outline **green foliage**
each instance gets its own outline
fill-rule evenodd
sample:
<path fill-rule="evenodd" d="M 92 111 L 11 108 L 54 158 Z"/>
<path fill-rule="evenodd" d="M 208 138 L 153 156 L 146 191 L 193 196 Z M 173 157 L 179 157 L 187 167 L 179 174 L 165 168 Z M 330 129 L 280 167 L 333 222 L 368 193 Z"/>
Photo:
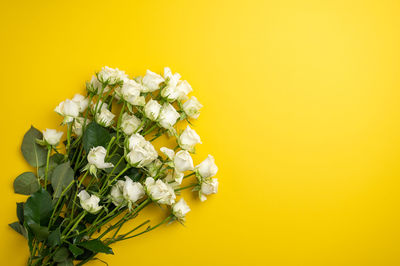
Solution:
<path fill-rule="evenodd" d="M 54 170 L 50 179 L 54 192 L 53 197 L 55 198 L 59 198 L 64 189 L 67 188 L 70 183 L 73 182 L 74 178 L 74 172 L 72 168 L 71 169 L 70 164 L 68 161 L 57 166 Z"/>
<path fill-rule="evenodd" d="M 57 251 L 54 255 L 53 260 L 56 262 L 63 262 L 67 260 L 70 254 L 67 248 L 66 247 L 62 247 L 57 250 Z"/>
<path fill-rule="evenodd" d="M 73 244 L 70 244 L 69 247 L 69 249 L 75 258 L 84 253 L 84 250 Z"/>
<path fill-rule="evenodd" d="M 64 159 L 64 155 L 57 153 L 51 156 L 49 160 L 48 173 L 48 177 L 50 177 L 51 176 L 53 171 L 56 167 L 57 166 L 62 163 Z M 38 169 L 38 176 L 40 179 L 44 179 L 45 175 L 46 168 L 46 164 Z"/>
<path fill-rule="evenodd" d="M 79 245 L 87 249 L 96 253 L 114 254 L 111 248 L 107 246 L 101 241 L 97 239 L 93 239 L 95 240 L 91 240 L 80 243 Z"/>
<path fill-rule="evenodd" d="M 26 238 L 28 238 L 27 232 L 24 226 L 22 225 L 18 222 L 14 222 L 14 223 L 9 224 L 10 227 L 20 234 Z"/>
<path fill-rule="evenodd" d="M 95 122 L 91 122 L 86 128 L 86 129 L 83 135 L 83 144 L 84 150 L 88 153 L 92 147 L 102 146 L 106 148 L 108 143 L 111 139 L 111 136 L 108 130 L 107 130 Z"/>
<path fill-rule="evenodd" d="M 54 247 L 60 245 L 61 243 L 61 236 L 60 227 L 57 227 L 56 229 L 49 234 L 48 239 L 48 243 L 50 247 Z"/>
<path fill-rule="evenodd" d="M 36 140 L 39 139 L 39 140 L 43 138 L 43 136 L 41 132 L 32 126 L 31 127 L 24 136 L 21 148 L 22 153 L 25 159 L 30 165 L 34 167 L 38 167 L 42 166 L 46 164 L 47 158 L 47 149 L 44 147 L 36 143 Z"/>
<path fill-rule="evenodd" d="M 17 177 L 14 182 L 13 184 L 14 190 L 15 193 L 20 194 L 26 195 L 30 195 L 36 192 L 40 187 L 37 179 L 34 173 L 30 172 L 25 172 Z"/>

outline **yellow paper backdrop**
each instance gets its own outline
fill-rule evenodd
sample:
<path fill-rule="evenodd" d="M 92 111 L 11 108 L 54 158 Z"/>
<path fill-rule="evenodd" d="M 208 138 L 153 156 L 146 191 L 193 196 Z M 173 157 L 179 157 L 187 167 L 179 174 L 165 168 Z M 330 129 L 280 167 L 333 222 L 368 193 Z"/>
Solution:
<path fill-rule="evenodd" d="M 19 152 L 22 136 L 32 123 L 39 129 L 57 128 L 61 118 L 51 111 L 61 101 L 78 93 L 84 93 L 84 84 L 95 71 L 106 65 L 126 70 L 130 75 L 142 75 L 147 68 L 160 73 L 164 66 L 169 66 L 189 81 L 194 89 L 193 93 L 205 106 L 195 128 L 203 140 L 195 157 L 196 164 L 209 153 L 213 154 L 219 167 L 220 192 L 203 203 L 185 193 L 192 210 L 187 219 L 186 227 L 174 224 L 135 239 L 114 245 L 115 256 L 100 256 L 111 265 L 345 265 L 351 266 L 362 265 L 391 266 L 400 265 L 400 225 L 399 220 L 400 190 L 400 71 L 400 1 L 370 1 L 285 1 L 204 1 L 2 1 L 0 5 L 0 90 L 1 130 L 0 243 L 1 265 L 24 265 L 29 254 L 25 240 L 6 225 L 16 220 L 14 203 L 27 197 L 13 194 L 12 182 L 19 173 L 30 170 Z M 147 212 L 152 215 L 159 210 L 154 208 Z M 97 261 L 89 265 L 103 265 Z"/>

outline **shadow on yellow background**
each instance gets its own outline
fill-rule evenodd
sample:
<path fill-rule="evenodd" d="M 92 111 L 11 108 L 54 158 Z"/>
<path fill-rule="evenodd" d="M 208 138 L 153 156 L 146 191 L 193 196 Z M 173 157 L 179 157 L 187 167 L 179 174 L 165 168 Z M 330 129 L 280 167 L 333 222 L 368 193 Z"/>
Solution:
<path fill-rule="evenodd" d="M 147 68 L 160 73 L 164 66 L 169 66 L 190 82 L 196 96 L 205 106 L 195 128 L 203 140 L 194 161 L 198 163 L 209 153 L 213 154 L 219 167 L 220 192 L 202 204 L 194 197 L 187 200 L 193 211 L 188 215 L 186 228 L 175 223 L 138 238 L 113 246 L 116 256 L 100 256 L 111 265 L 348 265 L 400 265 L 399 248 L 400 124 L 400 53 L 400 5 L 398 1 L 242 1 L 48 1 L 3 1 L 0 5 L 0 50 L 2 173 L 0 190 L 2 211 L 0 221 L 1 265 L 24 265 L 29 254 L 25 240 L 6 225 L 15 220 L 15 202 L 27 199 L 13 193 L 12 183 L 17 174 L 29 170 L 19 151 L 22 136 L 32 123 L 40 129 L 57 127 L 61 119 L 51 110 L 61 101 L 84 91 L 84 84 L 93 72 L 105 65 L 122 69 L 133 75 L 143 74 Z M 89 265 L 103 265 L 97 261 Z"/>

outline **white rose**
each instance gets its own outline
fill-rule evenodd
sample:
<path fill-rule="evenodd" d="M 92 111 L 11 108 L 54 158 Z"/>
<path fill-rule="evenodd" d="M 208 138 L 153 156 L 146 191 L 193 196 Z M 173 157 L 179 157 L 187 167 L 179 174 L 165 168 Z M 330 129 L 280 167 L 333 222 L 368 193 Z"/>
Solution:
<path fill-rule="evenodd" d="M 218 168 L 216 164 L 215 163 L 214 157 L 212 155 L 208 155 L 208 157 L 198 165 L 196 167 L 201 177 L 205 179 L 216 175 L 218 171 Z"/>
<path fill-rule="evenodd" d="M 125 182 L 126 181 L 120 180 L 118 180 L 114 186 L 112 186 L 110 194 L 110 197 L 114 205 L 118 207 L 119 206 L 123 206 L 125 200 L 123 194 L 123 190 Z"/>
<path fill-rule="evenodd" d="M 99 206 L 100 198 L 95 195 L 91 195 L 84 190 L 82 190 L 78 195 L 80 202 L 82 208 L 90 213 L 95 214 L 99 212 L 102 208 L 104 206 Z"/>
<path fill-rule="evenodd" d="M 160 84 L 163 82 L 164 82 L 164 78 L 160 75 L 153 72 L 149 70 L 147 70 L 146 74 L 141 80 L 142 83 L 144 87 L 142 88 L 142 92 L 152 92 L 159 89 Z"/>
<path fill-rule="evenodd" d="M 167 174 L 165 178 L 164 177 L 164 182 L 168 183 L 169 185 L 175 189 L 179 188 L 179 186 L 182 182 L 184 175 L 184 173 L 176 172 L 178 171 L 174 170 L 171 169 L 167 171 Z"/>
<path fill-rule="evenodd" d="M 191 118 L 196 119 L 198 118 L 200 114 L 200 110 L 203 106 L 197 99 L 194 95 L 190 99 L 183 104 L 183 109 L 187 116 Z"/>
<path fill-rule="evenodd" d="M 136 81 L 132 80 L 125 80 L 122 86 L 119 91 L 120 91 L 121 98 L 125 100 L 127 102 L 133 105 L 137 105 L 137 103 L 140 103 L 140 99 L 141 87 Z"/>
<path fill-rule="evenodd" d="M 99 147 L 94 147 L 90 150 L 88 155 L 87 158 L 89 166 L 90 167 L 93 166 L 97 169 L 104 169 L 113 167 L 115 166 L 111 163 L 107 163 L 106 164 L 105 159 L 107 152 L 105 148 L 101 146 L 97 146 Z M 95 169 L 92 167 L 91 169 L 92 174 Z"/>
<path fill-rule="evenodd" d="M 102 87 L 102 83 L 98 80 L 96 76 L 92 76 L 92 78 L 90 82 L 89 83 L 88 82 L 86 87 L 88 91 L 95 94 L 99 93 Z M 106 88 L 102 91 L 106 92 Z M 108 89 L 107 90 L 108 92 Z"/>
<path fill-rule="evenodd" d="M 151 163 L 146 166 L 146 167 L 148 171 L 149 176 L 153 177 L 157 175 L 161 170 L 163 164 L 162 163 L 158 158 Z"/>
<path fill-rule="evenodd" d="M 160 151 L 166 155 L 170 160 L 173 160 L 175 156 L 175 154 L 174 150 L 170 149 L 166 147 L 162 147 L 161 149 L 160 147 Z"/>
<path fill-rule="evenodd" d="M 191 156 L 188 151 L 182 150 L 178 152 L 177 152 L 174 158 L 174 162 L 175 168 L 178 172 L 182 172 L 195 169 L 194 168 L 193 163 L 193 161 Z"/>
<path fill-rule="evenodd" d="M 181 77 L 182 76 L 178 73 L 172 74 L 172 72 L 170 68 L 169 67 L 165 67 L 164 70 L 164 77 L 166 81 L 167 79 L 167 85 L 172 87 L 176 87 Z"/>
<path fill-rule="evenodd" d="M 130 152 L 125 156 L 129 164 L 136 167 L 142 167 L 146 166 L 152 162 L 158 157 L 158 153 L 150 142 L 145 140 L 143 136 L 137 133 L 131 136 L 128 140 L 128 145 Z"/>
<path fill-rule="evenodd" d="M 72 128 L 73 133 L 77 135 L 78 137 L 83 135 L 83 127 L 85 123 L 85 118 L 81 117 L 76 117 L 78 118 L 75 118 Z M 86 119 L 86 127 L 90 122 L 90 120 L 88 119 Z"/>
<path fill-rule="evenodd" d="M 89 104 L 89 99 L 88 99 L 83 96 L 79 94 L 75 94 L 73 98 L 72 97 L 72 101 L 76 103 L 79 107 L 79 112 L 82 113 L 86 110 Z"/>
<path fill-rule="evenodd" d="M 161 96 L 165 98 L 169 101 L 174 101 L 179 99 L 181 100 L 185 98 L 188 93 L 192 91 L 192 89 L 189 83 L 185 80 L 181 81 L 179 81 L 176 86 L 169 84 L 162 90 L 161 95 Z"/>
<path fill-rule="evenodd" d="M 150 198 L 160 204 L 164 204 L 171 205 L 175 202 L 176 195 L 175 197 L 174 189 L 169 185 L 165 183 L 161 180 L 159 178 L 156 182 L 153 178 L 149 177 L 148 177 L 145 182 L 146 190 Z"/>
<path fill-rule="evenodd" d="M 130 206 L 134 203 L 138 201 L 140 199 L 145 195 L 145 192 L 143 186 L 138 182 L 133 182 L 130 178 L 126 176 L 125 178 L 125 182 L 123 188 L 123 195 L 126 201 L 127 200 L 130 204 Z"/>
<path fill-rule="evenodd" d="M 95 117 L 96 122 L 101 125 L 105 127 L 108 127 L 112 125 L 114 121 L 113 120 L 115 116 L 113 113 L 106 108 L 105 109 L 104 104 L 100 111 Z"/>
<path fill-rule="evenodd" d="M 64 123 L 68 123 L 73 121 L 73 119 L 79 116 L 79 105 L 76 103 L 68 99 L 59 104 L 54 110 L 56 112 L 60 115 L 64 117 Z"/>
<path fill-rule="evenodd" d="M 160 113 L 161 105 L 155 100 L 152 100 L 148 101 L 144 108 L 144 110 L 146 117 L 153 121 L 156 121 Z"/>
<path fill-rule="evenodd" d="M 124 71 L 122 71 L 117 68 L 114 69 L 107 66 L 106 66 L 102 68 L 102 69 L 98 74 L 97 76 L 100 82 L 105 83 L 107 82 L 108 84 L 113 85 L 117 83 L 119 83 L 128 78 L 128 74 L 127 76 Z"/>
<path fill-rule="evenodd" d="M 128 113 L 124 113 L 122 116 L 121 127 L 122 131 L 127 135 L 129 136 L 136 132 L 140 131 L 144 127 L 140 127 L 141 125 L 141 120 L 135 116 L 133 115 L 129 115 Z"/>
<path fill-rule="evenodd" d="M 179 144 L 181 148 L 187 150 L 191 152 L 193 152 L 196 144 L 200 143 L 201 144 L 202 143 L 200 138 L 198 134 L 192 129 L 191 129 L 189 125 L 187 127 L 182 133 L 179 138 Z"/>
<path fill-rule="evenodd" d="M 56 146 L 58 145 L 63 134 L 63 132 L 58 132 L 57 130 L 51 129 L 46 129 L 46 131 L 43 131 L 43 137 L 46 143 L 52 146 Z"/>
<path fill-rule="evenodd" d="M 206 198 L 207 200 L 206 195 L 216 194 L 218 190 L 218 182 L 217 178 L 212 178 L 211 180 L 203 181 L 201 185 L 200 196 L 200 200 L 205 202 Z"/>
<path fill-rule="evenodd" d="M 174 126 L 178 118 L 180 118 L 180 115 L 171 104 L 167 103 L 165 103 L 162 108 L 160 112 L 160 114 L 158 120 L 160 124 L 163 128 L 168 129 Z"/>
<path fill-rule="evenodd" d="M 95 102 L 93 100 L 90 104 L 90 110 L 93 115 L 98 111 L 96 110 L 101 110 L 103 108 L 108 109 L 108 104 L 99 99 Z"/>
<path fill-rule="evenodd" d="M 178 202 L 173 205 L 172 210 L 173 215 L 180 220 L 184 220 L 184 219 L 186 215 L 190 210 L 189 206 L 187 204 L 183 198 L 178 201 Z"/>

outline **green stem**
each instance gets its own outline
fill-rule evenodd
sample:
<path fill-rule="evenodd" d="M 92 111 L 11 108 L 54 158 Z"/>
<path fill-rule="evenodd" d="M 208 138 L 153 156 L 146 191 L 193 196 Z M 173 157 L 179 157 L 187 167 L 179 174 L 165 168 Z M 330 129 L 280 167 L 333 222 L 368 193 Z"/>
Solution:
<path fill-rule="evenodd" d="M 175 191 L 179 191 L 189 188 L 193 187 L 199 184 L 195 183 L 184 187 L 183 187 L 176 189 L 175 190 Z"/>
<path fill-rule="evenodd" d="M 45 175 L 44 188 L 46 191 L 47 185 L 48 174 L 49 162 L 51 152 L 51 148 L 52 149 L 50 145 L 47 145 L 48 150 L 47 155 L 46 166 L 45 171 Z"/>
<path fill-rule="evenodd" d="M 143 234 L 151 231 L 166 223 L 171 219 L 172 219 L 173 216 L 171 215 L 169 216 L 161 222 L 155 226 L 152 227 L 140 233 L 127 237 L 121 238 L 123 239 L 119 239 L 116 241 L 120 241 L 125 240 L 139 236 Z"/>

